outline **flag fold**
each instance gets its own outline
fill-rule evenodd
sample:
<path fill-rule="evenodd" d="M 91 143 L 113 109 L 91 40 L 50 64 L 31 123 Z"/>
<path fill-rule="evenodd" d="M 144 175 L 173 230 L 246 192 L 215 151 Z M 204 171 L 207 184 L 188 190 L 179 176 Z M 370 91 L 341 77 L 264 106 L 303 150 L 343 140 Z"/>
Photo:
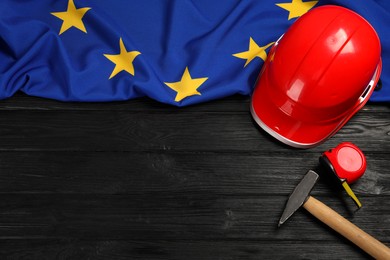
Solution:
<path fill-rule="evenodd" d="M 311 9 L 321 5 L 334 4 L 350 8 L 368 20 L 376 30 L 380 38 L 382 46 L 383 71 L 381 76 L 382 88 L 373 94 L 370 101 L 390 101 L 390 2 L 383 0 L 356 1 L 352 0 L 338 1 L 266 0 L 228 0 L 220 1 L 198 0 L 111 0 L 75 0 L 37 1 L 1 0 L 0 5 L 0 99 L 6 99 L 19 90 L 29 95 L 65 101 L 98 102 L 126 100 L 146 96 L 163 103 L 182 106 L 204 102 L 235 94 L 250 95 L 259 72 L 273 43 L 302 15 Z"/>

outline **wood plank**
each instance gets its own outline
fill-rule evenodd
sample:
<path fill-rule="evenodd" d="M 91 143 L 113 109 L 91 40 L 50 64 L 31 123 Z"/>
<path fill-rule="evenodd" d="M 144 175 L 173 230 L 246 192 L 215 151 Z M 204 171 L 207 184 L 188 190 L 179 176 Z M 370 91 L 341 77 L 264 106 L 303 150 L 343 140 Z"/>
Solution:
<path fill-rule="evenodd" d="M 295 240 L 293 241 L 258 241 L 254 240 L 250 241 L 200 241 L 196 240 L 186 241 L 167 241 L 109 240 L 98 241 L 78 240 L 41 240 L 3 240 L 1 244 L 0 258 L 7 259 L 37 259 L 41 260 L 62 259 L 94 259 L 98 260 L 115 259 L 144 259 L 153 260 L 170 259 L 175 260 L 192 259 L 213 260 L 217 259 L 232 260 L 271 259 L 314 259 L 329 259 L 331 254 L 331 259 L 368 259 L 368 256 L 358 248 L 346 241 L 341 240 L 337 241 L 313 242 Z"/>
<path fill-rule="evenodd" d="M 191 192 L 187 191 L 164 193 L 160 192 L 131 195 L 105 195 L 85 194 L 81 195 L 41 194 L 3 194 L 0 203 L 0 239 L 71 239 L 116 240 L 121 239 L 130 240 L 236 240 L 264 240 L 289 241 L 293 240 L 306 241 L 338 241 L 341 237 L 303 210 L 298 211 L 280 228 L 276 227 L 286 200 L 286 196 L 225 196 L 208 192 L 198 191 Z M 390 230 L 389 217 L 390 200 L 386 197 L 365 197 L 365 207 L 352 216 L 347 213 L 345 208 L 340 201 L 333 197 L 315 196 L 320 200 L 324 202 L 367 232 L 385 243 L 390 243 Z"/>
<path fill-rule="evenodd" d="M 353 141 L 365 152 L 368 162 L 367 172 L 352 188 L 363 203 L 363 208 L 354 214 L 352 201 L 342 193 L 340 198 L 322 177 L 312 194 L 365 230 L 390 246 L 390 176 L 388 172 L 390 165 L 390 104 L 368 104 L 334 137 L 322 145 L 310 150 L 293 149 L 282 145 L 256 127 L 249 113 L 249 98 L 237 96 L 185 108 L 178 108 L 158 103 L 147 98 L 123 102 L 101 103 L 68 103 L 31 97 L 18 93 L 15 97 L 0 102 L 2 118 L 0 125 L 0 259 L 214 259 L 360 259 L 367 259 L 365 254 L 303 210 L 299 211 L 278 230 L 277 223 L 289 194 L 308 169 L 316 168 L 320 153 L 342 141 Z"/>
<path fill-rule="evenodd" d="M 94 103 L 90 102 L 64 102 L 48 99 L 30 96 L 28 96 L 21 92 L 17 92 L 14 96 L 8 99 L 0 101 L 0 110 L 60 110 L 64 111 L 75 110 L 89 110 L 93 111 L 108 110 L 112 111 L 117 110 L 124 110 L 134 112 L 138 111 L 147 112 L 177 112 L 178 110 L 182 110 L 194 112 L 242 112 L 246 113 L 249 111 L 250 103 L 250 96 L 236 95 L 183 108 L 178 108 L 174 106 L 163 104 L 145 97 L 126 101 L 108 102 L 98 102 Z M 390 107 L 389 103 L 369 102 L 363 109 L 363 111 L 376 112 L 384 112 L 389 111 Z"/>
<path fill-rule="evenodd" d="M 296 150 L 280 143 L 257 127 L 249 113 L 189 113 L 181 110 L 173 113 L 129 113 L 125 111 L 69 111 L 65 113 L 58 111 L 3 111 L 0 126 L 0 151 L 46 150 L 55 151 L 137 151 L 166 150 L 185 151 L 214 151 L 218 152 L 231 151 L 282 152 Z M 372 152 L 390 152 L 390 111 L 387 113 L 361 113 L 355 117 L 331 139 L 324 144 L 309 150 L 308 152 L 321 152 L 343 141 L 350 141 L 356 143 L 363 151 Z"/>
<path fill-rule="evenodd" d="M 266 155 L 234 153 L 189 153 L 182 152 L 178 153 L 166 152 L 162 153 L 112 152 L 0 152 L 0 193 L 76 193 L 107 194 L 134 194 L 148 192 L 169 192 L 194 191 L 217 194 L 230 195 L 240 194 L 245 195 L 258 195 L 268 196 L 289 194 L 306 172 L 310 169 L 317 170 L 319 153 L 311 153 L 304 156 L 298 153 L 271 153 Z M 385 157 L 374 154 L 367 154 L 368 167 L 362 178 L 356 183 L 351 186 L 355 192 L 363 200 L 364 195 L 390 195 L 390 176 L 388 172 L 390 161 Z M 327 181 L 323 173 L 321 179 L 314 191 L 320 194 L 331 194 L 335 191 L 329 187 L 336 184 Z M 345 197 L 345 192 L 340 193 Z"/>

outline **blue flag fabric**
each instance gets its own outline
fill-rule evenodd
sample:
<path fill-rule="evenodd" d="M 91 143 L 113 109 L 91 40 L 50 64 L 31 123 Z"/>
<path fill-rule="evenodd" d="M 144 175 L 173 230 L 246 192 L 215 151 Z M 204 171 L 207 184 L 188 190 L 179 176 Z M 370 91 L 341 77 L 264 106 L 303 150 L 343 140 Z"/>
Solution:
<path fill-rule="evenodd" d="M 386 0 L 305 1 L 301 0 L 227 0 L 221 1 L 199 0 L 54 0 L 38 1 L 32 0 L 0 0 L 0 100 L 9 97 L 19 90 L 29 95 L 67 101 L 115 101 L 147 96 L 160 102 L 181 106 L 203 102 L 236 94 L 250 95 L 258 74 L 271 46 L 295 20 L 312 8 L 327 4 L 336 4 L 352 9 L 367 19 L 377 31 L 381 40 L 383 64 L 382 79 L 383 87 L 371 96 L 371 101 L 390 101 L 390 2 Z"/>

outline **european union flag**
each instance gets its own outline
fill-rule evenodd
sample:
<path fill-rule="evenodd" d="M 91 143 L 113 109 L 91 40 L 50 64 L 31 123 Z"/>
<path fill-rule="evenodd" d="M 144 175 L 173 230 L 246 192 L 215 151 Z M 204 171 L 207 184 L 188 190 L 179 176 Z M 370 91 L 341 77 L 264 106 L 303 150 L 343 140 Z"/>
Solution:
<path fill-rule="evenodd" d="M 390 2 L 385 0 L 304 1 L 300 0 L 227 0 L 221 1 L 199 0 L 63 0 L 42 1 L 26 0 L 0 0 L 0 98 L 5 99 L 19 90 L 30 95 L 66 101 L 109 101 L 124 100 L 146 96 L 161 102 L 181 106 L 203 102 L 235 94 L 250 95 L 258 74 L 271 46 L 295 20 L 311 9 L 324 4 L 336 4 L 352 9 L 367 19 L 377 31 L 381 39 L 383 64 L 382 81 L 383 87 L 372 96 L 371 101 L 390 101 Z"/>

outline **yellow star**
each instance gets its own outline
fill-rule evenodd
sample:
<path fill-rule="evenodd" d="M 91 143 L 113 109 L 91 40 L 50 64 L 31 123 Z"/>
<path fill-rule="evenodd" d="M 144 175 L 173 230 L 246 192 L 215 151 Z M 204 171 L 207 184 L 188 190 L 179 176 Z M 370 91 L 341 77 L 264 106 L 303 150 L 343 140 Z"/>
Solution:
<path fill-rule="evenodd" d="M 249 48 L 249 50 L 247 51 L 242 52 L 234 54 L 232 55 L 238 58 L 245 59 L 246 59 L 246 62 L 244 66 L 245 68 L 254 58 L 258 57 L 265 61 L 267 57 L 266 49 L 271 46 L 274 42 L 270 43 L 265 46 L 261 47 L 250 37 Z"/>
<path fill-rule="evenodd" d="M 115 76 L 121 71 L 125 71 L 129 73 L 134 76 L 135 73 L 134 70 L 133 62 L 136 57 L 141 53 L 137 51 L 132 51 L 128 52 L 125 47 L 122 39 L 121 37 L 119 42 L 120 48 L 120 54 L 112 55 L 107 54 L 103 54 L 105 57 L 115 64 L 115 67 L 111 74 L 109 78 L 110 79 Z"/>
<path fill-rule="evenodd" d="M 63 22 L 60 31 L 60 35 L 67 30 L 72 27 L 75 27 L 85 33 L 87 33 L 86 29 L 82 20 L 85 13 L 91 9 L 90 7 L 86 7 L 77 9 L 74 4 L 73 0 L 69 0 L 68 4 L 67 11 L 63 12 L 52 12 L 51 14 L 64 21 Z"/>
<path fill-rule="evenodd" d="M 189 96 L 196 95 L 200 95 L 202 94 L 196 90 L 208 79 L 207 77 L 201 78 L 192 78 L 189 72 L 188 67 L 186 67 L 184 72 L 180 81 L 172 83 L 163 82 L 167 85 L 167 86 L 177 92 L 177 94 L 174 101 L 178 102 L 185 98 Z"/>
<path fill-rule="evenodd" d="M 319 2 L 317 1 L 310 1 L 304 2 L 301 0 L 292 0 L 292 2 L 290 3 L 283 3 L 275 4 L 278 6 L 288 11 L 289 11 L 288 21 L 289 20 L 298 17 L 302 16 L 304 14 L 312 8 Z"/>

